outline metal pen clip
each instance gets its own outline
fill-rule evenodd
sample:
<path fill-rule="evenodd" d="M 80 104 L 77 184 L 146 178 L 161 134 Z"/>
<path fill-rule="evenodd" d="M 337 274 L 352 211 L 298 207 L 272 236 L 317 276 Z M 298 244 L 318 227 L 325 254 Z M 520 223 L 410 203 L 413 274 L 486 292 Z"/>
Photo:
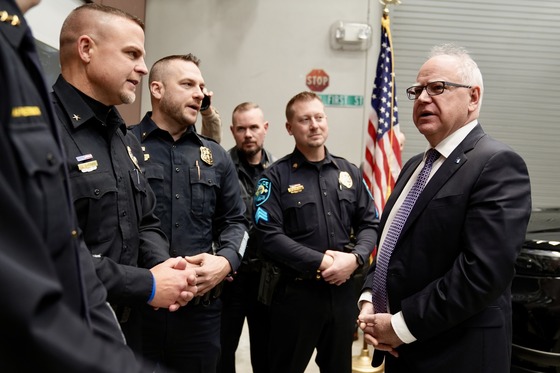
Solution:
<path fill-rule="evenodd" d="M 140 185 L 140 180 L 139 173 L 138 169 L 134 169 L 135 172 L 137 176 L 137 184 Z"/>
<path fill-rule="evenodd" d="M 196 159 L 195 164 L 197 168 L 198 176 L 198 180 L 200 180 L 201 176 L 200 172 L 200 168 L 198 160 L 197 161 Z"/>

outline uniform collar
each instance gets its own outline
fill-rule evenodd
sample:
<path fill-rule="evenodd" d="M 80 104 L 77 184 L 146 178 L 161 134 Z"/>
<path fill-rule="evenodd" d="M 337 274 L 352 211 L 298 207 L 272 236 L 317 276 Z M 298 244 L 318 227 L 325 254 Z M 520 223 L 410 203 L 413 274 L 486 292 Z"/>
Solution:
<path fill-rule="evenodd" d="M 153 136 L 158 136 L 158 134 L 164 133 L 172 139 L 171 135 L 167 131 L 160 129 L 157 125 L 152 119 L 152 111 L 148 111 L 145 115 L 142 120 L 138 125 L 140 132 L 140 141 L 142 142 L 146 139 Z M 198 143 L 199 145 L 204 146 L 204 144 L 197 132 L 196 133 L 195 125 L 190 125 L 185 132 L 181 137 L 179 141 L 182 141 L 183 139 L 190 138 L 194 141 Z"/>
<path fill-rule="evenodd" d="M 306 164 L 312 167 L 316 167 L 315 163 L 309 162 L 303 154 L 296 147 L 293 152 L 291 156 L 291 160 L 292 169 L 297 169 Z M 332 164 L 335 168 L 339 168 L 335 158 L 331 154 L 325 146 L 325 157 L 323 161 L 322 166 L 324 166 L 328 164 Z"/>
<path fill-rule="evenodd" d="M 127 131 L 125 123 L 117 109 L 113 106 L 107 106 L 86 95 L 82 92 L 70 84 L 60 75 L 53 86 L 54 92 L 64 110 L 68 120 L 74 128 L 78 128 L 82 125 L 92 120 L 100 123 L 106 123 L 111 111 L 115 115 L 118 122 L 118 126 L 124 134 Z"/>

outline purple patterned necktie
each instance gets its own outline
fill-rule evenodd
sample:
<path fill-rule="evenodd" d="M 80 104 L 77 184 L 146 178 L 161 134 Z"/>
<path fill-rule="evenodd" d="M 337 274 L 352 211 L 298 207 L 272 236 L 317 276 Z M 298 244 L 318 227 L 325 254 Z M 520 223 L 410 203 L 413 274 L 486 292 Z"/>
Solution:
<path fill-rule="evenodd" d="M 429 177 L 433 163 L 439 158 L 440 154 L 436 149 L 429 149 L 426 154 L 426 160 L 424 165 L 419 174 L 417 179 L 401 205 L 389 227 L 377 260 L 377 266 L 374 274 L 373 285 L 373 301 L 375 313 L 383 313 L 387 312 L 387 300 L 386 279 L 389 262 L 392 252 L 399 237 L 402 229 L 418 197 L 422 191 Z"/>

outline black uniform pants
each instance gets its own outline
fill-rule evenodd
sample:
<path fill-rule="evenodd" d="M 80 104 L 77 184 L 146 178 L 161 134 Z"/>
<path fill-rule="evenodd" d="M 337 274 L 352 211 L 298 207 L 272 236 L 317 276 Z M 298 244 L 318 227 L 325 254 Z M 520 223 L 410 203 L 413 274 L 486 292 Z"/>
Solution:
<path fill-rule="evenodd" d="M 216 371 L 220 350 L 220 318 L 222 306 L 220 298 L 210 302 L 206 302 L 195 305 L 193 301 L 173 313 L 162 309 L 155 311 L 151 309 L 144 313 L 142 336 L 143 357 L 153 362 L 157 366 L 163 366 L 182 373 L 212 373 Z"/>
<path fill-rule="evenodd" d="M 270 308 L 271 324 L 268 353 L 270 373 L 304 373 L 315 349 L 317 349 L 316 362 L 320 369 L 321 373 L 352 373 L 352 348 L 354 327 L 358 312 L 356 304 L 356 294 L 352 278 L 340 286 L 330 285 L 322 280 L 296 280 L 282 281 L 282 286 L 285 286 L 275 298 Z"/>
<path fill-rule="evenodd" d="M 235 373 L 235 356 L 246 317 L 248 322 L 250 345 L 250 356 L 253 373 L 267 373 L 267 358 L 266 354 L 269 330 L 269 308 L 257 301 L 260 277 L 260 273 L 255 271 L 240 271 L 232 282 L 225 282 L 221 298 L 223 303 L 221 329 L 221 357 L 217 373 Z"/>

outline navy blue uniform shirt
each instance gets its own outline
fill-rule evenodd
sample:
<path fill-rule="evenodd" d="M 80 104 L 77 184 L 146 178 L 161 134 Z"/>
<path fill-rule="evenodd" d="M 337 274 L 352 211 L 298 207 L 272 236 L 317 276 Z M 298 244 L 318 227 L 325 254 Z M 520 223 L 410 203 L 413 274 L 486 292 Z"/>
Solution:
<path fill-rule="evenodd" d="M 247 238 L 247 221 L 244 216 L 245 207 L 241 198 L 238 179 L 234 166 L 227 152 L 218 144 L 197 134 L 194 126 L 190 126 L 178 141 L 174 141 L 169 133 L 158 128 L 151 118 L 151 112 L 147 112 L 141 123 L 130 129 L 140 140 L 143 148 L 147 179 L 157 197 L 156 215 L 162 220 L 162 228 L 169 240 L 171 255 L 191 256 L 202 253 L 211 253 L 214 242 L 216 254 L 227 258 L 234 272 L 238 268 L 245 249 Z"/>
<path fill-rule="evenodd" d="M 136 137 L 129 133 L 115 108 L 107 107 L 107 116 L 105 122 L 98 118 L 101 103 L 86 98 L 60 76 L 53 87 L 55 109 L 62 127 L 61 133 L 66 150 L 74 203 L 85 240 L 94 257 L 97 273 L 107 289 L 110 302 L 114 304 L 141 304 L 147 302 L 152 292 L 153 280 L 149 268 L 169 258 L 167 239 L 161 230 L 159 219 L 154 215 L 155 197 L 141 171 L 142 151 Z"/>
<path fill-rule="evenodd" d="M 326 152 L 325 161 L 316 164 L 308 162 L 297 148 L 292 154 L 286 156 L 272 164 L 264 173 L 257 186 L 254 219 L 260 246 L 264 254 L 273 261 L 304 275 L 314 276 L 319 267 L 326 250 L 344 251 L 344 246 L 350 242 L 350 238 L 352 231 L 356 238 L 356 246 L 352 249 L 363 261 L 367 261 L 376 241 L 377 235 L 378 219 L 371 196 L 366 188 L 358 168 L 346 160 Z"/>

